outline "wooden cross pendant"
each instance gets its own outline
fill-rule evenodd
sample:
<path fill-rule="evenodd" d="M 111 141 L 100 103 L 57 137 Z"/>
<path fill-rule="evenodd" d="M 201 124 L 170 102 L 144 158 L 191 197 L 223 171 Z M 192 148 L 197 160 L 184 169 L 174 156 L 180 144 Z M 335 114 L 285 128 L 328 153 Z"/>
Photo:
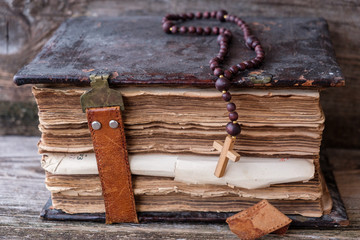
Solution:
<path fill-rule="evenodd" d="M 239 161 L 240 159 L 240 155 L 235 151 L 231 149 L 233 149 L 236 138 L 233 137 L 229 135 L 228 134 L 223 144 L 220 140 L 218 140 L 214 141 L 213 146 L 215 149 L 221 152 L 220 155 L 216 169 L 214 175 L 219 178 L 223 176 L 225 172 L 228 162 L 229 159 L 235 162 Z"/>

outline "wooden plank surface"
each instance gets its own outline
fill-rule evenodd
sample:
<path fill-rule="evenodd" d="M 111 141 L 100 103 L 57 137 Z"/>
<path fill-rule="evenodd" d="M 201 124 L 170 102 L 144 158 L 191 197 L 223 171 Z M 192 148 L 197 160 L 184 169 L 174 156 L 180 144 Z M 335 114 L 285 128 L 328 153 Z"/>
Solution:
<path fill-rule="evenodd" d="M 124 239 L 238 239 L 230 231 L 226 224 L 179 224 L 157 223 L 135 225 L 129 224 L 107 225 L 98 223 L 42 221 L 39 217 L 39 213 L 49 196 L 44 184 L 44 173 L 40 166 L 40 157 L 37 153 L 37 137 L 25 137 L 9 136 L 0 138 L 0 239 L 49 239 L 54 238 L 59 239 L 111 239 L 115 238 Z M 360 173 L 358 169 L 343 168 L 335 171 L 338 185 L 350 217 L 350 226 L 346 228 L 326 230 L 291 229 L 282 239 L 357 239 L 360 235 L 360 189 L 359 185 Z M 359 162 L 359 150 L 355 151 L 337 150 L 332 151 L 334 157 L 329 159 L 332 163 L 336 163 L 342 159 L 337 156 L 347 156 L 347 162 Z M 279 239 L 278 235 L 268 235 L 261 239 Z"/>

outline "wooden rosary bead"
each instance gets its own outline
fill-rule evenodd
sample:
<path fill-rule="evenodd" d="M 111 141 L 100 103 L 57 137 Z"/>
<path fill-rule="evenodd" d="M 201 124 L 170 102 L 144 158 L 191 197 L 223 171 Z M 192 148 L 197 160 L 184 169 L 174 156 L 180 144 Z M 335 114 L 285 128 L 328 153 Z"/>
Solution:
<path fill-rule="evenodd" d="M 229 68 L 231 69 L 229 69 L 235 76 L 237 72 L 238 73 L 239 70 L 237 66 L 235 65 Z"/>
<path fill-rule="evenodd" d="M 171 33 L 175 33 L 173 34 L 178 33 L 179 30 L 177 26 L 172 26 L 170 29 Z"/>
<path fill-rule="evenodd" d="M 225 20 L 229 22 L 235 22 L 235 16 L 231 15 L 228 15 L 228 16 Z"/>
<path fill-rule="evenodd" d="M 220 65 L 216 62 L 212 62 L 214 63 L 211 63 L 210 68 L 213 72 L 215 69 L 216 68 L 220 67 L 218 66 Z"/>
<path fill-rule="evenodd" d="M 223 10 L 219 10 L 221 11 L 217 11 L 216 14 L 216 19 L 220 21 L 221 22 L 225 22 L 225 20 L 224 16 L 227 15 L 227 11 Z"/>
<path fill-rule="evenodd" d="M 193 26 L 191 26 L 188 28 L 188 32 L 191 33 L 195 33 L 196 32 L 196 28 Z"/>
<path fill-rule="evenodd" d="M 218 76 L 223 75 L 223 70 L 220 68 L 215 68 L 213 71 L 213 73 L 214 75 L 220 77 Z"/>
<path fill-rule="evenodd" d="M 188 13 L 187 16 L 188 19 L 190 20 L 194 19 L 195 16 L 194 13 Z"/>
<path fill-rule="evenodd" d="M 258 61 L 263 62 L 264 58 L 264 55 L 260 55 L 262 56 L 258 56 L 254 59 L 260 60 Z"/>
<path fill-rule="evenodd" d="M 229 113 L 230 112 L 234 112 L 236 109 L 236 105 L 234 103 L 230 102 L 231 103 L 228 103 L 226 107 Z"/>
<path fill-rule="evenodd" d="M 209 61 L 209 65 L 210 64 L 214 62 L 217 62 L 218 63 L 222 61 L 217 57 L 215 57 L 213 58 Z"/>
<path fill-rule="evenodd" d="M 165 33 L 169 33 L 171 32 L 170 29 L 173 25 L 174 27 L 174 23 L 170 21 L 165 21 L 167 22 L 164 22 L 162 26 L 163 30 Z"/>
<path fill-rule="evenodd" d="M 217 11 L 213 11 L 210 13 L 210 17 L 215 19 L 217 15 Z"/>
<path fill-rule="evenodd" d="M 225 70 L 224 72 L 224 76 L 229 79 L 231 79 L 233 75 L 232 72 L 228 71 L 230 70 Z"/>
<path fill-rule="evenodd" d="M 202 12 L 196 12 L 195 15 L 196 20 L 197 19 L 201 19 L 203 16 Z"/>
<path fill-rule="evenodd" d="M 252 41 L 251 48 L 253 49 L 258 45 L 260 45 L 260 42 L 258 41 L 254 41 L 253 43 Z"/>
<path fill-rule="evenodd" d="M 216 57 L 220 59 L 220 62 L 223 62 L 224 60 L 224 56 L 220 54 L 217 54 Z"/>
<path fill-rule="evenodd" d="M 206 19 L 210 18 L 210 13 L 206 11 L 206 12 L 203 13 L 203 18 Z"/>
<path fill-rule="evenodd" d="M 186 21 L 188 17 L 187 14 L 183 13 L 184 14 L 180 14 L 180 18 L 184 21 Z"/>
<path fill-rule="evenodd" d="M 223 91 L 227 91 L 229 90 L 231 86 L 231 82 L 226 78 L 225 77 L 221 77 L 217 79 L 215 83 L 215 86 L 217 90 L 222 92 Z"/>
<path fill-rule="evenodd" d="M 228 92 L 226 92 L 222 94 L 222 97 L 225 102 L 229 102 L 230 101 L 232 97 L 230 93 Z"/>
<path fill-rule="evenodd" d="M 214 35 L 218 35 L 219 33 L 219 27 L 214 27 L 212 28 L 212 32 Z"/>
<path fill-rule="evenodd" d="M 248 69 L 249 69 L 253 67 L 253 64 L 249 61 L 245 61 L 243 62 L 245 65 L 247 70 Z"/>
<path fill-rule="evenodd" d="M 222 43 L 220 46 L 220 50 L 227 50 L 228 48 L 228 44 L 226 43 Z"/>
<path fill-rule="evenodd" d="M 243 71 L 247 68 L 246 67 L 244 63 L 240 63 L 235 66 L 237 66 L 239 71 Z"/>
<path fill-rule="evenodd" d="M 229 38 L 230 41 L 232 37 L 232 32 L 229 30 L 225 30 L 223 34 Z"/>
<path fill-rule="evenodd" d="M 217 38 L 218 45 L 219 44 L 222 42 L 229 42 L 230 38 L 227 36 L 223 34 L 220 34 Z"/>
<path fill-rule="evenodd" d="M 259 42 L 257 38 L 255 36 L 251 35 L 247 37 L 246 40 L 246 44 L 251 50 L 252 48 L 253 41 L 254 42 Z"/>
<path fill-rule="evenodd" d="M 209 27 L 205 27 L 204 30 L 204 34 L 206 35 L 210 35 L 212 31 L 213 30 Z"/>
<path fill-rule="evenodd" d="M 257 60 L 257 59 L 253 59 L 249 61 L 254 65 L 251 67 L 255 68 L 259 66 L 260 65 L 260 61 Z"/>
<path fill-rule="evenodd" d="M 202 35 L 202 34 L 204 31 L 202 27 L 198 27 L 196 28 L 196 32 L 198 35 Z"/>
<path fill-rule="evenodd" d="M 235 110 L 234 112 L 230 112 L 229 115 L 229 119 L 232 121 L 237 121 L 238 119 L 238 114 Z"/>
<path fill-rule="evenodd" d="M 181 26 L 179 30 L 179 32 L 183 34 L 187 33 L 188 29 L 186 26 Z"/>
<path fill-rule="evenodd" d="M 226 129 L 227 133 L 231 135 L 232 136 L 236 136 L 240 134 L 241 130 L 241 128 L 239 124 L 237 123 L 229 122 L 226 127 Z"/>

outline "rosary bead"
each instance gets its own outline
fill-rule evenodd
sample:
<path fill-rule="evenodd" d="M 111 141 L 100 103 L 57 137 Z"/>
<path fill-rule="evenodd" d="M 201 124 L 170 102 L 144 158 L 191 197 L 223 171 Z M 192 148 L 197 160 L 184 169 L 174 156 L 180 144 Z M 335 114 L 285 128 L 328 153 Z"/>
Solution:
<path fill-rule="evenodd" d="M 223 34 L 229 38 L 229 41 L 232 37 L 232 34 L 230 30 L 225 30 Z"/>
<path fill-rule="evenodd" d="M 194 26 L 190 26 L 188 29 L 189 33 L 195 33 L 196 32 L 196 28 Z"/>
<path fill-rule="evenodd" d="M 259 66 L 260 64 L 260 60 L 259 62 L 256 58 L 249 61 L 253 64 L 253 68 L 255 68 Z"/>
<path fill-rule="evenodd" d="M 228 52 L 228 50 L 226 49 L 220 49 L 219 53 L 220 55 L 225 57 L 225 56 Z"/>
<path fill-rule="evenodd" d="M 217 54 L 216 57 L 219 58 L 220 62 L 223 62 L 224 60 L 224 56 L 220 54 Z"/>
<path fill-rule="evenodd" d="M 258 41 L 256 37 L 252 35 L 248 36 L 247 36 L 246 40 L 246 44 L 250 49 L 251 47 L 251 46 L 254 41 Z"/>
<path fill-rule="evenodd" d="M 226 42 L 220 45 L 220 50 L 223 50 L 221 49 L 226 50 L 228 49 L 228 44 Z"/>
<path fill-rule="evenodd" d="M 232 15 L 228 15 L 228 18 L 227 16 L 226 21 L 233 22 L 235 21 L 235 17 Z"/>
<path fill-rule="evenodd" d="M 251 35 L 249 27 L 245 24 L 244 25 L 243 23 L 242 28 L 243 31 L 245 42 L 247 38 Z"/>
<path fill-rule="evenodd" d="M 219 28 L 218 27 L 214 27 L 212 28 L 212 32 L 214 35 L 218 35 L 219 33 Z"/>
<path fill-rule="evenodd" d="M 260 42 L 258 41 L 254 41 L 253 43 L 252 41 L 251 48 L 253 49 L 258 45 L 260 45 Z"/>
<path fill-rule="evenodd" d="M 223 70 L 220 68 L 215 68 L 213 72 L 215 76 L 219 76 L 218 77 L 223 74 Z"/>
<path fill-rule="evenodd" d="M 228 103 L 226 107 L 229 113 L 230 112 L 234 112 L 236 109 L 236 105 L 234 103 L 230 102 L 231 103 Z"/>
<path fill-rule="evenodd" d="M 212 31 L 213 30 L 209 27 L 205 27 L 204 30 L 204 34 L 206 35 L 210 35 Z"/>
<path fill-rule="evenodd" d="M 237 66 L 235 65 L 229 68 L 231 69 L 229 69 L 234 75 L 238 73 L 239 70 Z"/>
<path fill-rule="evenodd" d="M 214 62 L 218 63 L 221 62 L 219 58 L 217 57 L 213 58 L 212 58 L 209 63 L 210 64 Z"/>
<path fill-rule="evenodd" d="M 196 28 L 196 32 L 198 35 L 202 35 L 202 34 L 204 31 L 202 27 L 198 27 Z"/>
<path fill-rule="evenodd" d="M 184 21 L 186 21 L 188 16 L 186 15 L 188 14 L 184 13 L 180 15 L 180 18 Z"/>
<path fill-rule="evenodd" d="M 179 30 L 179 32 L 183 34 L 187 33 L 188 29 L 186 26 L 181 26 Z"/>
<path fill-rule="evenodd" d="M 188 13 L 187 16 L 187 18 L 191 20 L 194 19 L 195 16 L 194 13 Z"/>
<path fill-rule="evenodd" d="M 229 79 L 231 79 L 233 75 L 232 72 L 228 71 L 230 70 L 225 70 L 224 72 L 224 76 Z"/>
<path fill-rule="evenodd" d="M 165 22 L 164 22 L 162 26 L 163 30 L 165 33 L 169 33 L 171 32 L 170 29 L 173 25 L 174 27 L 174 23 L 170 22 L 172 21 L 167 21 Z"/>
<path fill-rule="evenodd" d="M 231 88 L 231 83 L 228 79 L 224 77 L 221 77 L 217 79 L 215 83 L 215 86 L 218 91 L 222 91 L 226 90 L 225 91 L 229 90 L 230 86 Z"/>
<path fill-rule="evenodd" d="M 242 27 L 244 25 L 244 21 L 242 19 L 238 18 L 237 18 L 235 22 L 239 27 Z"/>
<path fill-rule="evenodd" d="M 225 10 L 219 10 L 221 11 L 217 11 L 216 14 L 216 19 L 220 21 L 221 22 L 225 22 L 225 20 L 224 16 L 228 14 L 227 13 Z"/>
<path fill-rule="evenodd" d="M 229 102 L 231 99 L 231 94 L 228 92 L 224 93 L 222 95 L 223 100 L 227 102 Z"/>
<path fill-rule="evenodd" d="M 217 16 L 217 11 L 212 11 L 210 14 L 211 18 L 216 18 Z"/>
<path fill-rule="evenodd" d="M 222 34 L 226 31 L 224 30 L 228 30 L 226 28 L 222 27 L 219 29 L 219 34 Z"/>
<path fill-rule="evenodd" d="M 261 63 L 264 59 L 264 55 L 260 55 L 262 56 L 257 56 L 255 59 L 259 60 Z"/>
<path fill-rule="evenodd" d="M 229 118 L 231 121 L 235 121 L 238 120 L 238 114 L 235 110 L 234 112 L 230 112 L 229 114 Z"/>
<path fill-rule="evenodd" d="M 212 71 L 216 70 L 214 69 L 219 67 L 219 64 L 216 62 L 214 62 L 210 64 L 210 68 Z"/>
<path fill-rule="evenodd" d="M 256 46 L 254 50 L 256 51 L 254 52 L 263 52 L 263 49 L 261 45 L 260 44 Z"/>
<path fill-rule="evenodd" d="M 197 20 L 198 19 L 201 19 L 203 16 L 202 12 L 196 12 L 195 16 Z"/>
<path fill-rule="evenodd" d="M 230 39 L 231 38 L 223 34 L 221 34 L 217 37 L 217 41 L 219 45 L 220 43 L 220 42 L 224 41 L 225 42 L 229 42 Z"/>
<path fill-rule="evenodd" d="M 206 11 L 206 12 L 203 13 L 203 18 L 206 19 L 210 18 L 210 13 Z"/>
<path fill-rule="evenodd" d="M 231 135 L 232 136 L 238 136 L 236 135 L 240 134 L 241 130 L 241 128 L 239 124 L 237 123 L 229 122 L 226 127 L 226 129 L 227 133 Z"/>
<path fill-rule="evenodd" d="M 249 61 L 245 61 L 242 63 L 244 63 L 247 69 L 249 69 L 253 67 L 253 64 Z"/>
<path fill-rule="evenodd" d="M 179 28 L 176 26 L 172 26 L 170 29 L 171 32 L 175 34 L 176 33 L 178 33 Z"/>
<path fill-rule="evenodd" d="M 247 68 L 246 67 L 244 63 L 240 63 L 235 66 L 237 66 L 239 71 L 243 71 Z"/>

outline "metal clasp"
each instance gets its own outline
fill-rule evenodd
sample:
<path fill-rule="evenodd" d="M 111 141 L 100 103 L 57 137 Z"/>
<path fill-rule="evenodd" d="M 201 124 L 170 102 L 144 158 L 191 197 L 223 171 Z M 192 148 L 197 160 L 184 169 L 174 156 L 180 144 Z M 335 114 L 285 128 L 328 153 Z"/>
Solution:
<path fill-rule="evenodd" d="M 110 88 L 108 82 L 109 74 L 105 74 L 103 75 L 90 75 L 90 80 L 91 88 L 93 88 L 81 95 L 80 100 L 83 112 L 86 112 L 86 108 L 95 108 L 115 106 L 120 106 L 120 108 L 123 112 L 125 110 L 122 96 L 120 92 Z"/>

